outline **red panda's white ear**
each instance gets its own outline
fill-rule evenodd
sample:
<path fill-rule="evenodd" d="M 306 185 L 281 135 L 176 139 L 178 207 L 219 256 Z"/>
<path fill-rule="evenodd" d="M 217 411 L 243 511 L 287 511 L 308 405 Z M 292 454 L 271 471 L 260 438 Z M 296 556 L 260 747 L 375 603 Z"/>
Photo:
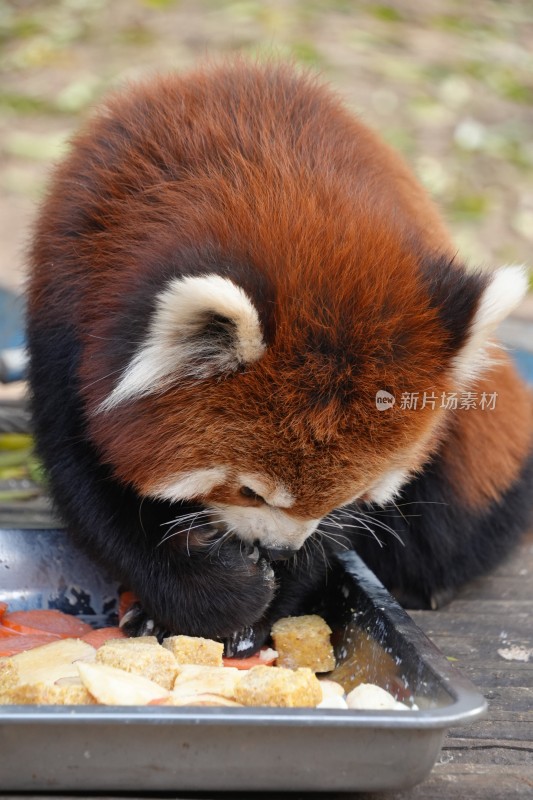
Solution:
<path fill-rule="evenodd" d="M 105 411 L 126 400 L 162 390 L 179 378 L 191 378 L 202 379 L 235 371 L 241 366 L 258 360 L 266 350 L 258 312 L 248 295 L 230 279 L 214 274 L 201 276 L 189 276 L 173 279 L 157 297 L 155 309 L 145 342 L 126 368 L 117 386 L 101 405 L 100 410 Z"/>
<path fill-rule="evenodd" d="M 454 358 L 452 364 L 455 380 L 460 384 L 467 384 L 484 372 L 492 363 L 491 355 L 488 349 L 490 345 L 489 338 L 503 319 L 520 303 L 527 291 L 528 285 L 527 273 L 523 266 L 510 266 L 497 269 L 481 295 L 464 344 Z"/>

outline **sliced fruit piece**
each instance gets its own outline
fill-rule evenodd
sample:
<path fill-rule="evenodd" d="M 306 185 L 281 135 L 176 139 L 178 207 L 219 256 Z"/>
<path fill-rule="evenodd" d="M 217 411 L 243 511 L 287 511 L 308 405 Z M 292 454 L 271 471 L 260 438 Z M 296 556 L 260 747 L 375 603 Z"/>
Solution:
<path fill-rule="evenodd" d="M 107 627 L 93 630 L 81 637 L 82 640 L 92 645 L 93 647 L 98 648 L 110 640 L 123 639 L 127 638 L 126 635 L 120 627 Z"/>
<path fill-rule="evenodd" d="M 62 638 L 73 637 L 81 637 L 93 631 L 91 626 L 73 616 L 54 609 L 39 609 L 28 611 L 17 611 L 4 614 L 2 618 L 2 625 L 15 633 L 32 634 L 43 632 L 52 634 Z"/>
<path fill-rule="evenodd" d="M 107 705 L 145 705 L 151 701 L 167 697 L 169 693 L 159 685 L 139 675 L 127 672 L 117 668 L 102 664 L 79 662 L 78 666 L 79 674 L 85 687 L 98 702 Z"/>
<path fill-rule="evenodd" d="M 60 678 L 78 674 L 75 663 L 81 660 L 94 660 L 96 653 L 95 649 L 91 645 L 80 640 L 74 638 L 50 641 L 32 649 L 17 654 L 6 660 L 16 667 L 19 684 L 27 684 L 40 683 L 53 684 Z M 22 642 L 30 638 L 20 636 Z M 0 680 L 2 673 L 0 665 Z"/>

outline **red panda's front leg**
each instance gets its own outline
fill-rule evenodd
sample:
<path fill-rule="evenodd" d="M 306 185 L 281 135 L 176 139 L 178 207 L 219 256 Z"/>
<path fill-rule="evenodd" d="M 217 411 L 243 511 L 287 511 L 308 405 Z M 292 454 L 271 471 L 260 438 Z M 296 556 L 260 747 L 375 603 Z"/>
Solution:
<path fill-rule="evenodd" d="M 155 629 L 221 639 L 246 626 L 251 626 L 262 617 L 274 597 L 275 583 L 271 570 L 263 559 L 256 563 L 244 557 L 238 540 L 230 540 L 211 553 L 199 536 L 187 546 L 187 526 L 183 526 L 182 534 L 160 544 L 167 528 L 163 524 L 175 518 L 180 509 L 170 503 L 142 498 L 131 488 L 116 481 L 107 465 L 101 463 L 96 450 L 87 437 L 85 418 L 78 393 L 77 367 L 80 350 L 78 338 L 72 327 L 59 323 L 47 326 L 31 318 L 28 330 L 31 352 L 30 372 L 33 390 L 33 417 L 40 455 L 48 471 L 50 491 L 64 521 L 76 540 L 95 560 L 113 571 L 116 578 L 129 587 L 141 600 L 144 613 L 137 618 L 137 630 L 131 622 L 130 633 L 139 633 L 148 618 L 152 620 Z M 208 540 L 218 532 L 206 524 L 204 538 Z"/>

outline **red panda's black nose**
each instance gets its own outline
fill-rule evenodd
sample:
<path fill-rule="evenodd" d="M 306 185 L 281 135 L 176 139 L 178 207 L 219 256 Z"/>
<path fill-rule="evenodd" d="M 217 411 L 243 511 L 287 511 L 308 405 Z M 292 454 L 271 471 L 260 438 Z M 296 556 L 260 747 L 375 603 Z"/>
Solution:
<path fill-rule="evenodd" d="M 293 556 L 297 551 L 297 549 L 293 549 L 289 547 L 275 547 L 273 548 L 261 548 L 262 554 L 271 561 L 280 561 L 287 560 Z"/>

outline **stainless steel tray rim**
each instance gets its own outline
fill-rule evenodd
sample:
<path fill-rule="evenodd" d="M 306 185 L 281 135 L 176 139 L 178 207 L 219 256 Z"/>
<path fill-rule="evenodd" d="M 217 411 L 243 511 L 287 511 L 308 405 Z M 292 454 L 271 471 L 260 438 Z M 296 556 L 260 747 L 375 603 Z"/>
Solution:
<path fill-rule="evenodd" d="M 86 723 L 115 725 L 120 724 L 150 724 L 183 725 L 187 724 L 204 725 L 270 725 L 274 723 L 281 726 L 341 726 L 355 728 L 380 728 L 393 726 L 398 728 L 441 729 L 459 722 L 473 721 L 484 715 L 487 709 L 487 701 L 473 703 L 466 698 L 449 707 L 391 712 L 387 710 L 356 710 L 294 709 L 283 711 L 276 709 L 239 708 L 233 709 L 199 708 L 193 711 L 177 710 L 171 707 L 159 706 L 153 709 L 141 706 L 129 707 L 126 712 L 123 707 L 99 706 L 92 708 L 73 706 L 39 706 L 37 711 L 28 713 L 28 706 L 14 706 L 4 709 L 0 715 L 0 723 L 26 723 L 30 721 L 39 725 L 55 723 L 68 724 Z"/>

